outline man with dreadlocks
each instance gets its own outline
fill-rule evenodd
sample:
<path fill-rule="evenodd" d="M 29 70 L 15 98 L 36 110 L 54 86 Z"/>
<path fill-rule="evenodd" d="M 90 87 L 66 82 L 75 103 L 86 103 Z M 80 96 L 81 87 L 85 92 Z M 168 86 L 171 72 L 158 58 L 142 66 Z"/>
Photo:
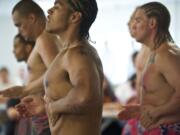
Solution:
<path fill-rule="evenodd" d="M 48 10 L 48 16 L 46 26 L 46 31 L 50 33 L 56 34 L 60 41 L 61 49 L 62 49 L 52 63 L 45 75 L 44 78 L 45 96 L 44 96 L 46 111 L 48 115 L 50 129 L 52 135 L 100 135 L 100 131 L 102 112 L 103 93 L 102 88 L 102 84 L 104 77 L 102 65 L 101 61 L 95 49 L 90 45 L 88 41 L 89 37 L 89 30 L 96 17 L 98 10 L 96 0 L 56 0 L 53 7 Z M 32 103 L 31 101 L 27 101 L 25 105 L 29 108 L 23 108 L 23 112 L 26 116 L 33 115 L 37 115 L 42 113 L 43 109 L 37 112 L 38 106 L 42 106 L 43 102 L 38 102 Z"/>
<path fill-rule="evenodd" d="M 151 2 L 138 7 L 135 13 L 133 22 L 132 27 L 134 34 L 134 38 L 139 42 L 147 46 L 150 50 L 150 55 L 144 68 L 142 75 L 140 101 L 140 105 L 126 107 L 119 115 L 119 119 L 128 119 L 134 117 L 138 118 L 134 125 L 133 129 L 138 129 L 133 132 L 130 134 L 147 135 L 151 134 L 156 135 L 160 134 L 163 135 L 175 135 L 180 134 L 180 110 L 179 106 L 180 100 L 180 83 L 177 82 L 180 78 L 180 52 L 179 48 L 175 45 L 171 36 L 169 32 L 170 19 L 170 15 L 168 9 L 162 4 L 158 2 Z"/>
<path fill-rule="evenodd" d="M 48 18 L 46 26 L 46 30 L 51 33 L 57 34 L 63 46 L 62 50 L 57 56 L 50 67 L 47 71 L 44 78 L 45 94 L 45 105 L 49 120 L 50 128 L 52 135 L 100 135 L 100 129 L 102 113 L 102 109 L 103 93 L 102 89 L 103 75 L 103 71 L 101 61 L 95 49 L 90 45 L 88 41 L 89 35 L 89 30 L 96 17 L 98 10 L 96 0 L 56 0 L 53 7 L 48 10 Z"/>

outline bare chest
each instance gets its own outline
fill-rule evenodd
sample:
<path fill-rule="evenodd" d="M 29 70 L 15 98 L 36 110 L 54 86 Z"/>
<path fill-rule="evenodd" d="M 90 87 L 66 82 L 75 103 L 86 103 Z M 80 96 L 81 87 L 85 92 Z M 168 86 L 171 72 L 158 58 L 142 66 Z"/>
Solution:
<path fill-rule="evenodd" d="M 31 54 L 27 62 L 27 67 L 29 76 L 28 78 L 29 82 L 34 80 L 38 78 L 43 74 L 44 74 L 47 68 L 46 67 L 44 63 L 39 55 L 39 54 L 38 54 L 35 53 Z"/>
<path fill-rule="evenodd" d="M 47 71 L 45 75 L 44 81 L 45 91 L 48 96 L 55 100 L 63 97 L 67 95 L 67 94 L 70 90 L 72 87 L 69 76 L 68 72 L 65 70 L 64 63 L 64 58 L 62 56 L 58 55 L 53 62 Z"/>
<path fill-rule="evenodd" d="M 156 88 L 156 85 L 158 85 L 158 79 L 159 77 L 158 72 L 156 68 L 156 65 L 155 64 L 151 64 L 147 66 L 144 70 L 142 76 L 142 82 L 141 84 L 144 90 L 152 90 Z"/>
<path fill-rule="evenodd" d="M 150 56 L 147 63 L 144 67 L 144 69 L 142 73 L 141 82 L 142 88 L 146 91 L 153 92 L 153 91 L 155 92 L 160 86 L 161 83 L 162 85 L 163 79 L 163 78 L 160 72 L 159 71 L 157 64 L 155 60 L 155 56 L 154 54 Z"/>

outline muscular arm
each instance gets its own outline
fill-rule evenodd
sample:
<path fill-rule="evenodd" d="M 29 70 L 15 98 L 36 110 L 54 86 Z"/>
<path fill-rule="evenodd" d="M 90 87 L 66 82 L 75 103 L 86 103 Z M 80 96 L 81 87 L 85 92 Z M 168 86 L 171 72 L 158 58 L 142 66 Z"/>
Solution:
<path fill-rule="evenodd" d="M 156 111 L 160 113 L 158 114 L 161 116 L 168 116 L 173 115 L 179 112 L 180 108 L 180 82 L 179 84 L 180 76 L 180 57 L 178 53 L 176 52 L 168 51 L 170 52 L 166 54 L 161 56 L 161 62 L 159 67 L 161 71 L 167 82 L 174 91 L 174 93 L 167 103 L 156 108 Z"/>
<path fill-rule="evenodd" d="M 85 55 L 79 54 L 74 54 L 76 55 L 71 55 L 67 64 L 66 68 L 69 75 L 69 78 L 72 85 L 72 88 L 65 98 L 63 98 L 51 103 L 50 105 L 53 113 L 70 114 L 83 114 L 87 112 L 91 112 L 92 110 L 96 109 L 97 106 L 102 105 L 102 94 L 101 87 L 102 89 L 101 82 L 102 81 L 100 78 L 99 73 L 95 64 L 92 60 L 92 59 Z"/>
<path fill-rule="evenodd" d="M 45 66 L 48 68 L 51 63 L 54 59 L 58 53 L 59 52 L 57 44 L 57 39 L 54 35 L 46 33 L 45 31 L 38 39 L 36 42 L 37 42 L 37 51 L 39 54 Z M 60 47 L 60 44 L 59 45 Z"/>
<path fill-rule="evenodd" d="M 37 94 L 35 93 L 43 92 L 43 84 L 42 86 L 43 75 L 42 77 L 36 80 L 25 86 L 14 86 L 4 90 L 0 92 L 0 96 L 1 95 L 7 98 L 21 98 L 26 96 L 30 94 Z"/>

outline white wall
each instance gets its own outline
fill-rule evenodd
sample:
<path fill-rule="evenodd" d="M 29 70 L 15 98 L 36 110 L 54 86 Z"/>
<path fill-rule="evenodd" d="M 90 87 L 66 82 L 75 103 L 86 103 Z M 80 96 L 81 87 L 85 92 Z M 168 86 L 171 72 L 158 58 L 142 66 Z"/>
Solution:
<path fill-rule="evenodd" d="M 180 0 L 176 0 L 174 4 L 174 24 L 175 38 L 174 38 L 176 43 L 177 43 L 178 46 L 180 46 L 180 29 L 179 31 L 180 27 Z"/>
<path fill-rule="evenodd" d="M 12 46 L 13 38 L 16 32 L 16 30 L 12 23 L 10 16 L 0 16 L 0 66 L 6 66 L 10 68 L 11 70 L 12 71 L 17 69 L 17 64 L 12 52 Z"/>

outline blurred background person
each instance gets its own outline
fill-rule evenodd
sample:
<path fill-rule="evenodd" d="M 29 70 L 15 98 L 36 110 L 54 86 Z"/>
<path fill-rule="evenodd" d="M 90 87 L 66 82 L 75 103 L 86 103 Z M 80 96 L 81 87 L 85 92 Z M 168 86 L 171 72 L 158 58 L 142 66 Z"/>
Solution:
<path fill-rule="evenodd" d="M 137 93 L 136 88 L 136 66 L 138 51 L 136 51 L 132 54 L 132 58 L 131 58 L 133 65 L 135 69 L 135 73 L 133 73 L 129 79 L 124 83 L 119 85 L 115 90 L 115 95 L 119 98 L 117 99 L 121 102 L 120 103 L 124 105 L 129 104 L 134 104 L 132 103 L 136 102 L 137 99 L 136 98 Z"/>
<path fill-rule="evenodd" d="M 0 70 L 0 90 L 5 89 L 14 85 L 15 84 L 10 78 L 9 72 L 8 68 L 4 67 L 1 67 Z"/>
<path fill-rule="evenodd" d="M 0 126 L 1 124 L 0 129 L 2 130 L 0 130 L 2 134 L 6 134 L 5 133 L 7 130 L 5 122 L 8 121 L 7 112 L 7 103 L 6 105 L 7 101 L 7 98 L 4 98 L 1 94 L 0 97 Z M 12 86 L 16 84 L 15 83 L 10 77 L 10 74 L 8 68 L 6 67 L 1 67 L 0 70 L 0 90 L 2 90 Z"/>
<path fill-rule="evenodd" d="M 6 135 L 30 135 L 32 134 L 31 129 L 32 131 L 31 124 L 31 120 L 28 118 L 20 118 L 19 112 L 15 109 L 15 105 L 19 103 L 20 101 L 20 99 L 9 99 L 7 103 L 7 114 L 8 120 L 5 124 L 6 128 Z M 32 51 L 35 44 L 35 42 L 33 41 L 27 41 L 19 34 L 18 34 L 14 37 L 13 46 L 13 52 L 15 57 L 18 62 L 27 62 L 28 58 L 30 55 L 31 51 Z M 25 79 L 24 82 L 26 81 Z"/>
<path fill-rule="evenodd" d="M 104 95 L 103 106 L 103 119 L 101 127 L 101 134 L 104 135 L 119 135 L 121 132 L 124 125 L 124 122 L 118 120 L 116 116 L 116 112 L 119 112 L 120 108 L 121 110 L 121 105 L 118 100 L 114 92 L 114 88 L 113 86 L 106 76 L 104 77 L 103 86 Z"/>

